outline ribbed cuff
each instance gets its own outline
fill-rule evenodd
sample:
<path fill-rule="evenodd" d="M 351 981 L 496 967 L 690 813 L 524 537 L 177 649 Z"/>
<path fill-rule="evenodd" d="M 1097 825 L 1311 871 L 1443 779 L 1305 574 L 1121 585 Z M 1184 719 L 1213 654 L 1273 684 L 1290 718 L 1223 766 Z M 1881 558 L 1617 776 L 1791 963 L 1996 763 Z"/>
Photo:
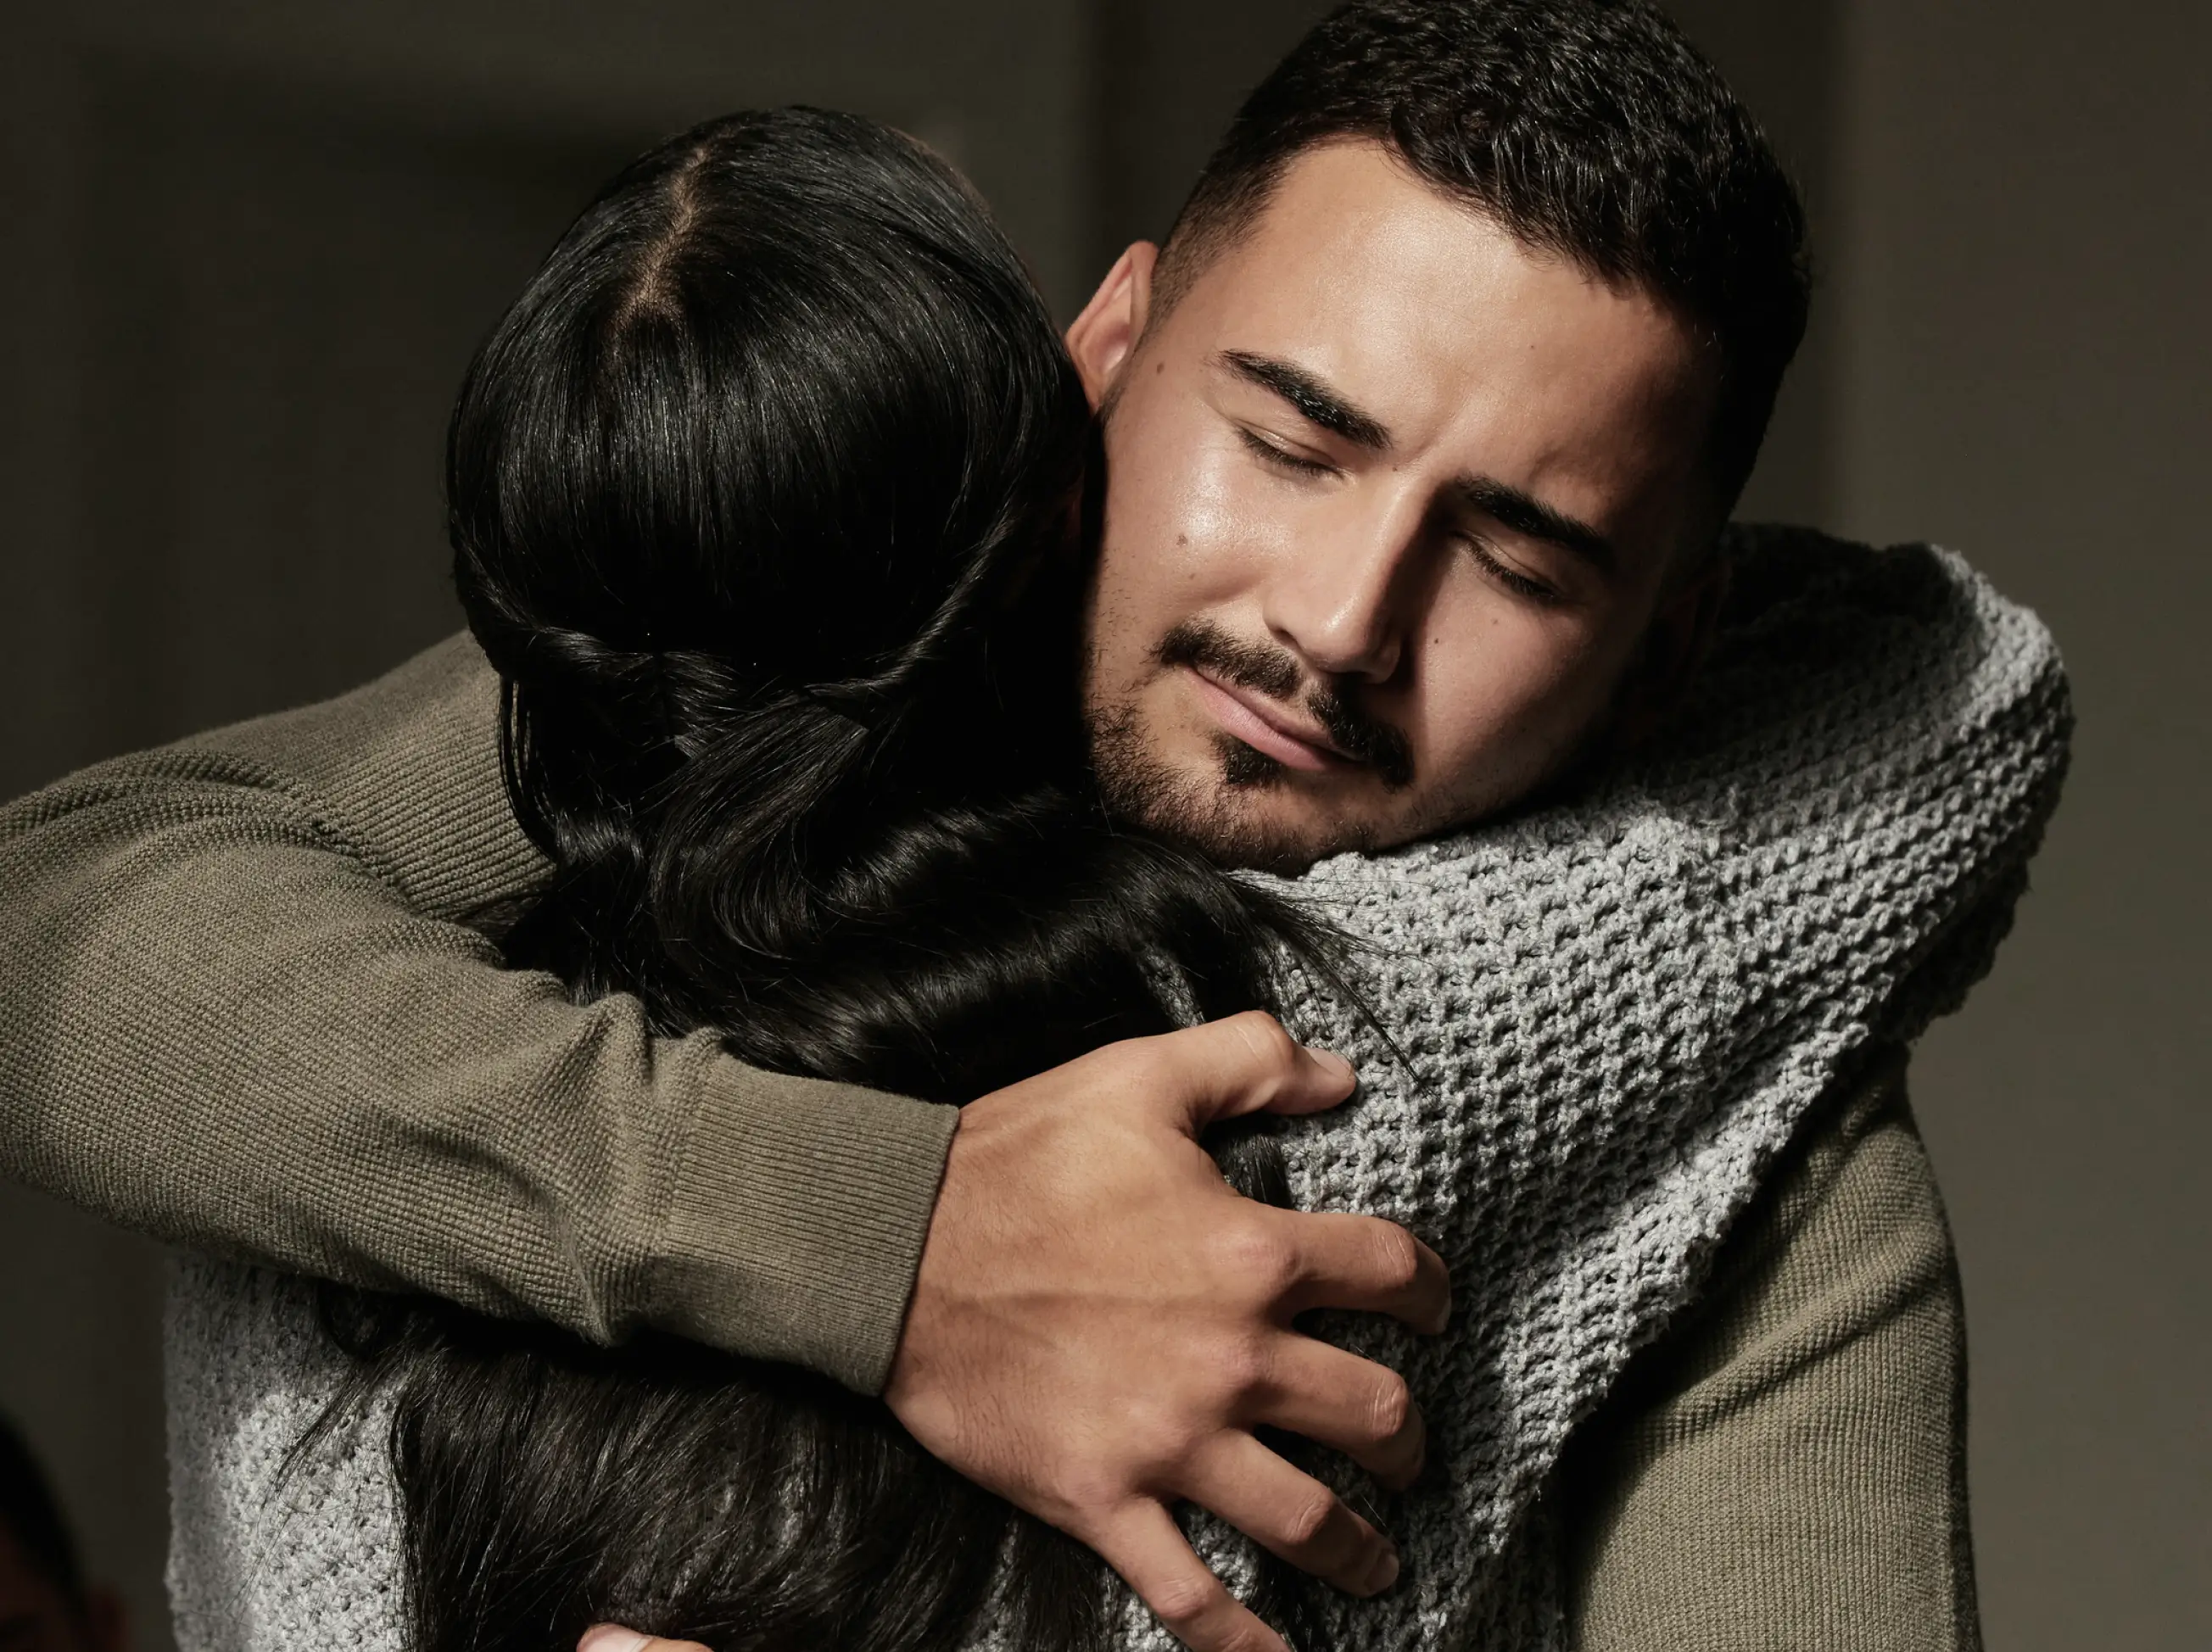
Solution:
<path fill-rule="evenodd" d="M 648 1268 L 648 1321 L 659 1328 L 743 1355 L 790 1362 L 820 1372 L 862 1394 L 878 1394 L 889 1376 L 959 1110 L 850 1086 L 755 1072 L 715 1053 L 700 1075 L 700 1101 L 676 1175 L 662 1243 Z"/>

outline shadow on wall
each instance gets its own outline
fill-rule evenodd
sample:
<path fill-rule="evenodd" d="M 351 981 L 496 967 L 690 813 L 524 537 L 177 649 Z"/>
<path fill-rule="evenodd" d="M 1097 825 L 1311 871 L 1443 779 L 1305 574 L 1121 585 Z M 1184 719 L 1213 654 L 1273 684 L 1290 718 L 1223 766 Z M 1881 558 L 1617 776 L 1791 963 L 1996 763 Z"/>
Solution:
<path fill-rule="evenodd" d="M 462 364 L 560 228 L 642 138 L 539 137 L 374 119 L 369 112 L 255 83 L 234 83 L 140 64 L 101 67 L 88 77 L 88 197 L 97 203 L 133 199 L 133 213 L 95 212 L 87 227 L 87 258 L 100 271 L 99 313 L 85 334 L 81 404 L 89 454 L 80 521 L 90 565 L 106 572 L 81 593 L 82 623 L 99 641 L 103 666 L 87 684 L 88 732 L 103 747 L 132 746 L 355 685 L 457 627 L 438 506 L 443 424 Z"/>
<path fill-rule="evenodd" d="M 85 1573 L 70 1522 L 27 1438 L 4 1415 L 0 1415 L 0 1645 L 37 1652 L 127 1652 L 131 1643 L 129 1612 L 118 1591 Z"/>

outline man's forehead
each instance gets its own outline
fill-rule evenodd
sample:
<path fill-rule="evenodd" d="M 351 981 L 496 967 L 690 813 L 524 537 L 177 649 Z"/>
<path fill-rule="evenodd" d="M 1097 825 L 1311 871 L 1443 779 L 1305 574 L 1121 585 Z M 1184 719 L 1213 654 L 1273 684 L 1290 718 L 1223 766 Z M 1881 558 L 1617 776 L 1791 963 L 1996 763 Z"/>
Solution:
<path fill-rule="evenodd" d="M 1162 343 L 1218 378 L 1220 362 L 1243 357 L 1289 363 L 1336 390 L 1395 438 L 1395 460 L 1499 470 L 1518 486 L 1553 490 L 1553 503 L 1623 531 L 1695 471 L 1716 380 L 1695 334 L 1666 304 L 1632 285 L 1602 282 L 1558 254 L 1527 245 L 1479 208 L 1429 185 L 1378 143 L 1326 144 L 1294 160 L 1258 220 L 1193 279 L 1167 320 Z"/>
<path fill-rule="evenodd" d="M 1595 352 L 1626 345 L 1678 372 L 1695 367 L 1704 355 L 1695 332 L 1662 299 L 1631 282 L 1604 280 L 1554 250 L 1525 241 L 1480 205 L 1428 184 L 1379 143 L 1338 142 L 1318 146 L 1293 159 L 1254 222 L 1192 278 L 1188 296 L 1177 306 L 1210 313 L 1215 326 L 1263 325 L 1288 334 L 1309 334 L 1312 349 L 1345 350 L 1395 334 L 1419 339 L 1449 355 L 1468 340 L 1507 337 L 1522 349 Z"/>

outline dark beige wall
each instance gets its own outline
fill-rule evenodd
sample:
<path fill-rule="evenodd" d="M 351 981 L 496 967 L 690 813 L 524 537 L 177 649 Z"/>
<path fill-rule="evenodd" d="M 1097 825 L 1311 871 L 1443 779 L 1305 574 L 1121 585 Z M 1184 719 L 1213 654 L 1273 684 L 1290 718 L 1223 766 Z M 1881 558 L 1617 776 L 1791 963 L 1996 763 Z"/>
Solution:
<path fill-rule="evenodd" d="M 1095 17 L 1092 262 L 1102 272 L 1132 240 L 1164 240 L 1185 194 L 1238 103 L 1306 28 L 1331 9 L 1328 0 L 1096 0 Z"/>
<path fill-rule="evenodd" d="M 1668 9 L 1759 117 L 1807 202 L 1818 290 L 1807 337 L 1782 391 L 1759 467 L 1739 507 L 1746 520 L 1827 521 L 1834 501 L 1835 380 L 1838 319 L 1829 294 L 1837 188 L 1841 0 L 1669 0 Z"/>
<path fill-rule="evenodd" d="M 1973 1483 L 1990 1644 L 2022 1652 L 2212 1646 L 2212 1044 L 2203 999 L 2212 982 L 2212 761 L 2205 733 L 2212 707 L 2212 553 L 2204 489 L 2212 425 L 2212 9 L 2192 0 L 1854 0 L 1844 39 L 1836 519 L 1868 537 L 1935 538 L 1957 547 L 2047 618 L 2065 652 L 2080 707 L 2076 766 L 2015 935 L 1969 1008 L 1927 1039 L 1918 1063 L 1917 1102 L 1959 1232 L 1972 1343 Z"/>

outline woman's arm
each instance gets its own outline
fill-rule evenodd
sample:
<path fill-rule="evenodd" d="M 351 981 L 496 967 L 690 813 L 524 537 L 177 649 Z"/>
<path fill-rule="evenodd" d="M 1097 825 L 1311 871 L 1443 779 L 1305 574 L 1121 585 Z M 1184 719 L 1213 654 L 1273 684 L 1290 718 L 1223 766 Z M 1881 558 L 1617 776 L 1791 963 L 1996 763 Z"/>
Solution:
<path fill-rule="evenodd" d="M 471 644 L 455 639 L 349 696 L 86 770 L 0 813 L 0 1170 L 127 1226 L 229 1254 L 362 1284 L 422 1288 L 495 1313 L 537 1315 L 601 1340 L 652 1324 L 747 1353 L 799 1362 L 872 1393 L 889 1371 L 956 1117 L 953 1109 L 740 1067 L 706 1038 L 654 1040 L 630 999 L 574 1007 L 549 976 L 507 972 L 468 915 L 526 890 L 541 867 L 509 813 L 496 760 L 496 680 Z"/>
<path fill-rule="evenodd" d="M 1855 1093 L 1823 1110 L 1724 1246 L 1700 1306 L 1632 1367 L 1621 1388 L 1571 1447 L 1561 1479 L 1571 1642 L 1583 1652 L 1745 1652 L 1784 1646 L 1892 1652 L 1970 1652 L 1979 1646 L 1965 1482 L 1964 1322 L 1952 1243 L 1927 1156 L 1911 1121 L 1900 1057 Z"/>

